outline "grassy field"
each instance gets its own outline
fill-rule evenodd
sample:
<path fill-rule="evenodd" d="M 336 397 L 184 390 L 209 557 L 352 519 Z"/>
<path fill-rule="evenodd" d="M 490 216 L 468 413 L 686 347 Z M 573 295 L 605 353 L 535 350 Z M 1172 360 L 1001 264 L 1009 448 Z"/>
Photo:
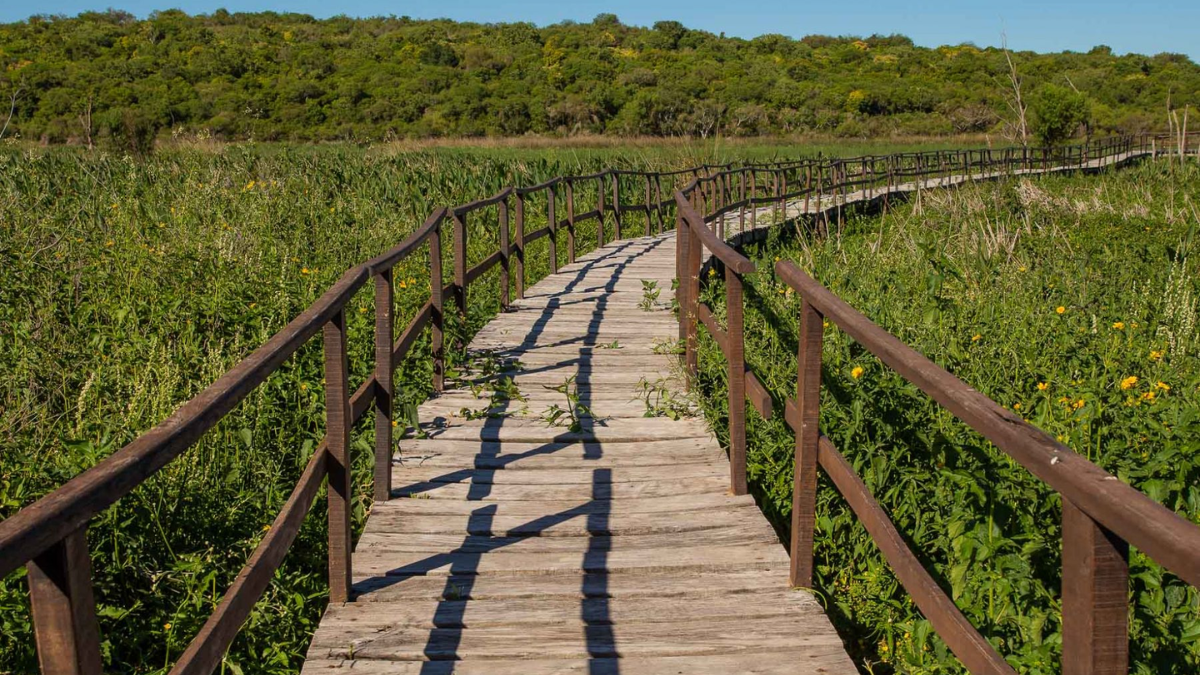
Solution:
<path fill-rule="evenodd" d="M 1200 223 L 1200 170 L 1157 163 L 1099 176 L 1056 177 L 972 185 L 957 191 L 930 191 L 883 216 L 852 216 L 823 239 L 776 234 L 750 251 L 760 270 L 747 285 L 746 358 L 778 399 L 794 395 L 799 301 L 770 271 L 780 258 L 794 261 L 877 323 L 979 390 L 1170 508 L 1200 522 L 1200 360 L 1196 236 Z M 1057 673 L 1060 650 L 1060 501 L 1054 493 L 832 326 L 825 342 L 822 429 L 840 448 L 961 609 L 1021 674 Z M 874 673 L 950 673 L 963 671 L 908 599 L 868 536 L 824 476 L 818 502 L 818 590 L 866 671 Z M 1132 555 L 1132 673 L 1195 673 L 1200 666 L 1200 595 L 1136 551 Z M 786 532 L 790 508 L 793 436 L 778 417 L 768 422 L 749 412 L 750 479 L 765 511 Z M 703 406 L 724 436 L 725 366 L 716 344 L 702 332 Z M 721 306 L 722 287 L 717 279 L 704 291 L 710 305 Z"/>

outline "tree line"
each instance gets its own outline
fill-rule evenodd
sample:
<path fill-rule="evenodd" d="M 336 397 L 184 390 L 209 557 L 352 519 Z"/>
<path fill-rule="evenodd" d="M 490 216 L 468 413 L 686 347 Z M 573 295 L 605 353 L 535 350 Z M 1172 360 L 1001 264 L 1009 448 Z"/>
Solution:
<path fill-rule="evenodd" d="M 705 137 L 815 133 L 849 137 L 983 133 L 1019 137 L 1026 128 L 1052 143 L 1078 134 L 1143 131 L 1165 127 L 1168 106 L 1194 105 L 1200 94 L 1200 68 L 1183 54 L 1118 55 L 1104 45 L 1087 51 L 1042 54 L 963 45 L 924 48 L 901 35 L 850 37 L 766 35 L 747 40 L 690 29 L 676 21 L 661 21 L 648 28 L 623 25 L 615 15 L 602 14 L 589 23 L 566 22 L 542 27 L 527 23 L 483 24 L 401 17 L 316 19 L 302 14 L 216 12 L 193 16 L 177 10 L 157 12 L 142 20 L 112 9 L 73 16 L 39 16 L 0 26 L 0 134 L 48 143 L 107 144 L 134 150 L 146 150 L 159 138 L 180 134 L 228 140 L 374 142 L 400 138 L 598 134 Z"/>

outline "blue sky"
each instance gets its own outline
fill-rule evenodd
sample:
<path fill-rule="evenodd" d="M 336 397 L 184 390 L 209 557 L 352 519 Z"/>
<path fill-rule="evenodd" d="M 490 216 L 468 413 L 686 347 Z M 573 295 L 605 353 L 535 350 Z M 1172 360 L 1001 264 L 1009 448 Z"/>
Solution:
<path fill-rule="evenodd" d="M 750 38 L 765 33 L 781 33 L 795 37 L 816 33 L 838 35 L 902 32 L 926 47 L 970 41 L 982 46 L 998 44 L 1001 31 L 1006 31 L 1011 48 L 1042 51 L 1083 50 L 1105 43 L 1120 53 L 1181 52 L 1200 62 L 1200 0 L 1001 0 L 934 0 L 930 1 L 860 0 L 833 3 L 828 0 L 659 0 L 651 2 L 644 0 L 427 0 L 408 2 L 378 0 L 94 0 L 0 0 L 0 21 L 20 21 L 32 13 L 72 14 L 114 6 L 142 17 L 154 10 L 177 7 L 191 13 L 207 13 L 221 7 L 234 11 L 293 11 L 324 17 L 341 13 L 353 16 L 406 15 L 418 18 L 447 18 L 485 22 L 530 21 L 540 25 L 566 20 L 589 21 L 598 13 L 612 12 L 629 25 L 649 25 L 658 20 L 674 19 L 690 27 Z"/>

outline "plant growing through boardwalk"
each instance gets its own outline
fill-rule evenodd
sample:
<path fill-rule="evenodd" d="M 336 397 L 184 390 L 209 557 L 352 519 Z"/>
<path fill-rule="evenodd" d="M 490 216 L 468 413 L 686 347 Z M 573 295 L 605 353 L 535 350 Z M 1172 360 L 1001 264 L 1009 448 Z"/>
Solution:
<path fill-rule="evenodd" d="M 541 416 L 543 421 L 549 426 L 560 426 L 565 425 L 573 433 L 579 433 L 583 430 L 582 418 L 593 416 L 591 409 L 586 405 L 582 403 L 576 381 L 577 375 L 571 375 L 562 384 L 555 386 L 543 385 L 546 389 L 565 395 L 567 405 L 563 407 L 552 403 Z"/>
<path fill-rule="evenodd" d="M 639 394 L 634 400 L 641 400 L 645 405 L 644 417 L 666 417 L 672 420 L 677 420 L 695 415 L 695 408 L 690 402 L 676 394 L 669 386 L 668 378 L 660 378 L 652 382 L 643 376 L 638 382 Z"/>
<path fill-rule="evenodd" d="M 661 291 L 658 286 L 658 282 L 654 280 L 646 280 L 641 280 L 643 294 L 638 306 L 644 311 L 652 311 L 657 308 L 657 304 Z"/>

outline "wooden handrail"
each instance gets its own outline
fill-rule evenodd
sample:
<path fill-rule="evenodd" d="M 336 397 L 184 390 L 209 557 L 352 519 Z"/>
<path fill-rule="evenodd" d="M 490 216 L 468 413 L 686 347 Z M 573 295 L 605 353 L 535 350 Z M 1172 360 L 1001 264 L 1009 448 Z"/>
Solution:
<path fill-rule="evenodd" d="M 436 208 L 421 226 L 393 248 L 349 270 L 315 302 L 251 354 L 158 425 L 104 460 L 0 523 L 0 577 L 28 563 L 39 652 L 60 647 L 70 650 L 45 663 L 81 664 L 86 672 L 98 671 L 99 658 L 86 543 L 87 522 L 150 477 L 194 443 L 313 336 L 323 331 L 325 348 L 327 433 L 274 524 L 172 673 L 208 673 L 227 648 L 291 542 L 323 479 L 329 478 L 331 599 L 350 600 L 349 465 L 348 429 L 374 406 L 376 415 L 375 498 L 389 498 L 393 372 L 426 327 L 430 329 L 435 391 L 443 389 L 444 295 L 449 292 L 465 315 L 468 286 L 493 267 L 501 267 L 501 304 L 508 304 L 509 273 L 517 272 L 517 298 L 523 293 L 525 244 L 549 236 L 550 271 L 556 272 L 558 231 L 567 230 L 567 260 L 575 262 L 577 224 L 595 219 L 600 243 L 605 243 L 605 222 L 611 212 L 613 234 L 620 238 L 624 214 L 646 213 L 646 235 L 655 215 L 661 233 L 665 210 L 675 208 L 679 242 L 681 336 L 688 336 L 687 363 L 695 370 L 700 254 L 705 247 L 725 266 L 728 331 L 720 331 L 710 313 L 705 325 L 723 337 L 722 349 L 730 364 L 731 480 L 735 494 L 745 492 L 744 404 L 747 396 L 762 415 L 771 415 L 770 394 L 746 367 L 743 356 L 741 277 L 755 271 L 754 263 L 726 243 L 723 217 L 714 232 L 701 212 L 742 210 L 739 225 L 745 227 L 745 207 L 769 202 L 777 207 L 792 194 L 815 194 L 820 211 L 822 191 L 878 183 L 881 174 L 866 167 L 882 158 L 852 159 L 805 158 L 778 162 L 712 165 L 662 172 L 609 169 L 588 175 L 557 177 L 530 187 L 506 187 L 491 196 L 459 206 Z M 1148 534 L 1130 531 L 1161 514 L 1143 505 L 1109 513 L 1104 500 L 1127 496 L 1120 486 L 1101 484 L 1102 498 L 1069 486 L 1061 492 L 1086 515 L 1110 528 L 1192 583 L 1200 573 L 1189 558 L 1171 548 L 1181 542 L 1194 546 L 1190 533 L 1170 524 Z M 346 307 L 355 293 L 373 277 L 376 291 L 375 370 L 351 396 L 346 388 Z M 393 343 L 393 267 L 428 243 L 431 296 Z M 1075 149 L 1049 153 L 1005 151 L 1002 166 L 1082 166 L 1085 161 L 1133 151 L 1134 139 L 1121 138 Z M 905 158 L 910 158 L 914 176 L 942 176 L 959 166 L 978 169 L 987 165 L 982 150 L 977 161 L 970 152 L 888 155 L 888 189 L 896 176 L 907 175 Z M 499 208 L 500 248 L 475 266 L 467 268 L 468 214 L 490 206 Z M 524 195 L 547 191 L 547 226 L 525 234 Z M 576 213 L 575 184 L 596 180 L 595 209 Z M 635 205 L 621 202 L 621 176 L 645 178 L 644 193 Z M 453 234 L 453 281 L 446 285 L 441 263 L 448 215 Z M 509 244 L 509 199 L 516 199 L 516 241 Z M 1080 541 L 1095 540 L 1092 531 L 1072 525 Z M 693 176 L 682 190 L 672 190 L 678 176 Z M 1154 141 L 1142 136 L 1136 148 L 1153 147 Z M 804 189 L 789 194 L 788 187 L 800 188 L 799 172 L 804 171 Z M 662 179 L 671 179 L 667 199 L 662 193 Z M 606 179 L 611 181 L 611 203 L 606 204 Z M 758 183 L 768 178 L 770 190 Z"/>
<path fill-rule="evenodd" d="M 1104 470 L 955 377 L 883 329 L 804 273 L 791 260 L 776 263 L 777 276 L 823 315 L 886 364 L 1059 493 L 1080 507 L 1083 511 L 1189 583 L 1200 587 L 1200 528 Z"/>
<path fill-rule="evenodd" d="M 349 270 L 317 301 L 249 356 L 180 408 L 166 420 L 51 493 L 0 522 L 0 575 L 8 574 L 81 527 L 89 520 L 124 496 L 186 449 L 230 411 L 285 360 L 344 308 L 349 299 L 368 279 L 366 267 L 360 265 Z"/>
<path fill-rule="evenodd" d="M 847 461 L 819 431 L 823 322 L 829 320 L 1063 496 L 1063 674 L 1125 673 L 1128 655 L 1128 548 L 1131 544 L 1192 585 L 1200 583 L 1200 528 L 1086 460 L 973 389 L 881 329 L 788 261 L 775 264 L 777 276 L 801 297 L 796 398 L 785 401 L 784 418 L 795 432 L 795 465 L 792 508 L 790 581 L 793 586 L 812 585 L 817 467 L 824 469 L 865 527 L 920 610 L 967 669 L 975 674 L 1008 675 L 1014 672 L 992 645 L 970 624 L 924 567 Z M 698 371 L 697 325 L 704 325 L 729 363 L 729 446 L 732 492 L 745 490 L 736 467 L 744 460 L 744 397 L 755 398 L 745 387 L 751 380 L 741 352 L 741 276 L 733 266 L 741 254 L 724 243 L 727 215 L 748 205 L 769 204 L 777 223 L 786 222 L 788 201 L 804 195 L 804 211 L 827 228 L 829 213 L 853 201 L 887 200 L 903 178 L 915 177 L 914 190 L 1020 173 L 1103 168 L 1152 151 L 1155 143 L 1144 136 L 1106 139 L 1068 148 L 940 151 L 797 162 L 793 167 L 747 166 L 693 180 L 676 193 L 680 322 L 686 372 L 694 378 Z M 726 306 L 730 329 L 722 331 L 710 308 L 699 302 L 702 247 L 726 265 Z M 739 232 L 745 225 L 745 213 L 738 213 Z M 734 174 L 740 181 L 736 192 L 731 189 Z M 750 223 L 755 228 L 756 209 L 750 210 Z M 809 195 L 816 196 L 815 210 L 810 210 Z"/>
<path fill-rule="evenodd" d="M 675 191 L 676 204 L 691 235 L 698 237 L 703 246 L 707 249 L 724 264 L 739 274 L 745 275 L 754 272 L 756 268 L 754 263 L 718 237 L 707 227 L 704 221 L 681 191 Z"/>

